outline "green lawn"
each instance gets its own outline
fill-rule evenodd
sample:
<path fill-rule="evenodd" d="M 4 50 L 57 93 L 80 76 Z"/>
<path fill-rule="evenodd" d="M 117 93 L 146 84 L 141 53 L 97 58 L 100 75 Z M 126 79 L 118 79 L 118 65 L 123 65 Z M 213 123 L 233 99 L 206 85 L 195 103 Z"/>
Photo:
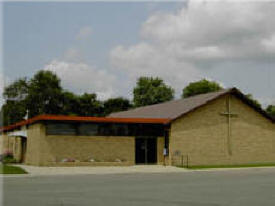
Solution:
<path fill-rule="evenodd" d="M 0 167 L 0 174 L 27 174 L 27 172 L 26 171 L 19 167 L 9 165 L 1 164 Z"/>
<path fill-rule="evenodd" d="M 225 168 L 240 168 L 257 167 L 275 167 L 275 163 L 270 163 L 266 164 L 253 164 L 237 165 L 202 165 L 194 166 L 184 167 L 182 168 L 193 169 L 204 169 Z"/>

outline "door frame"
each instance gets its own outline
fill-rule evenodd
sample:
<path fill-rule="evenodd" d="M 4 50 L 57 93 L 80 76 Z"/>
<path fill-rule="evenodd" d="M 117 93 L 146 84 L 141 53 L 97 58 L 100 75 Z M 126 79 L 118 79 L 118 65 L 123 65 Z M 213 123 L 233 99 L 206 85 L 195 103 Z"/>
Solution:
<path fill-rule="evenodd" d="M 158 145 L 157 143 L 158 137 L 154 136 L 142 137 L 144 136 L 139 136 L 135 137 L 135 164 L 142 164 L 146 165 L 151 164 L 157 164 L 158 160 Z M 145 147 L 145 155 L 144 153 L 145 158 L 144 163 L 137 163 L 136 160 L 137 162 L 136 156 L 137 148 L 136 143 L 137 139 L 144 139 L 145 141 L 146 146 Z M 154 139 L 155 149 L 154 153 L 155 161 L 152 163 L 148 163 L 148 139 Z"/>
<path fill-rule="evenodd" d="M 20 163 L 24 163 L 25 161 L 27 149 L 27 138 L 23 136 L 20 136 L 21 140 L 21 153 L 20 157 L 21 155 L 20 159 Z"/>

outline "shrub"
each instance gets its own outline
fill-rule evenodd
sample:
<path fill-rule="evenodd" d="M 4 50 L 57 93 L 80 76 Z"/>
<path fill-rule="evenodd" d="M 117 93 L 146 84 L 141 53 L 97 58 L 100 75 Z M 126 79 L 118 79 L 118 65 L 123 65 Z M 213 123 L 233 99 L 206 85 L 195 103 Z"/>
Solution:
<path fill-rule="evenodd" d="M 6 151 L 6 152 L 0 155 L 0 161 L 4 164 L 12 163 L 16 163 L 17 162 L 13 155 L 14 154 L 10 151 Z"/>

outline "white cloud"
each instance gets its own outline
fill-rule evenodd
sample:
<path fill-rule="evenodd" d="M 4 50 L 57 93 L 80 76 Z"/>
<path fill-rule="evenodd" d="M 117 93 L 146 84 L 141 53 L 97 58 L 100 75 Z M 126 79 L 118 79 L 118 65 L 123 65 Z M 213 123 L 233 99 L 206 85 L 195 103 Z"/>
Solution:
<path fill-rule="evenodd" d="M 182 40 L 183 45 L 196 45 L 213 44 L 227 42 L 233 37 L 237 35 L 239 40 L 243 40 L 239 37 L 247 37 L 247 33 L 256 32 L 258 33 L 259 27 L 264 27 L 258 24 L 256 28 L 254 24 L 263 21 L 264 16 L 262 16 L 263 12 L 261 4 L 230 3 L 222 2 L 223 3 L 215 2 L 206 2 L 198 3 L 190 0 L 188 7 L 181 10 L 174 14 L 157 14 L 150 17 L 143 26 L 141 33 L 144 37 L 168 41 L 175 41 Z M 231 36 L 224 36 L 229 35 Z"/>
<path fill-rule="evenodd" d="M 76 39 L 79 40 L 87 39 L 90 35 L 91 37 L 91 35 L 93 31 L 91 27 L 89 26 L 84 26 L 86 27 L 82 27 L 76 36 Z"/>
<path fill-rule="evenodd" d="M 188 6 L 181 9 L 174 13 L 155 13 L 146 20 L 142 26 L 140 32 L 142 40 L 138 44 L 127 46 L 119 45 L 112 50 L 110 54 L 110 59 L 114 68 L 124 72 L 134 79 L 140 75 L 148 75 L 159 76 L 163 78 L 178 90 L 184 87 L 186 83 L 204 77 L 204 71 L 211 69 L 211 65 L 228 61 L 263 61 L 267 58 L 274 62 L 275 52 L 271 53 L 275 47 L 275 38 L 273 38 L 275 33 L 275 6 L 272 2 L 258 3 L 219 2 L 219 1 L 210 2 L 202 1 L 189 1 Z"/>
<path fill-rule="evenodd" d="M 68 48 L 70 49 L 66 50 L 62 58 L 63 59 L 67 61 L 79 62 L 83 60 L 83 56 L 80 50 L 79 50 L 75 48 Z"/>
<path fill-rule="evenodd" d="M 109 98 L 115 94 L 115 91 L 113 86 L 116 82 L 116 78 L 111 74 L 104 70 L 101 70 L 89 65 L 82 63 L 75 63 L 63 61 L 54 60 L 50 63 L 45 65 L 44 70 L 49 70 L 55 72 L 61 79 L 62 86 L 65 88 L 78 93 L 85 93 L 83 92 L 96 93 L 99 99 L 105 100 L 105 99 Z"/>
<path fill-rule="evenodd" d="M 199 71 L 187 62 L 179 60 L 174 57 L 170 56 L 166 52 L 162 52 L 153 46 L 145 43 L 141 43 L 128 48 L 122 47 L 118 47 L 111 51 L 111 59 L 113 67 L 128 75 L 129 81 L 127 85 L 131 85 L 132 88 L 135 83 L 137 78 L 141 76 L 157 76 L 165 79 L 167 84 L 174 86 L 177 91 L 181 90 L 184 83 L 188 83 L 190 79 L 197 80 L 201 78 Z"/>
<path fill-rule="evenodd" d="M 262 44 L 266 49 L 267 51 L 271 52 L 275 52 L 275 32 L 270 38 L 264 39 L 262 40 Z"/>
<path fill-rule="evenodd" d="M 275 105 L 275 96 L 273 97 L 259 97 L 255 99 L 260 100 L 258 101 L 262 104 L 263 108 L 265 108 L 269 105 Z"/>
<path fill-rule="evenodd" d="M 57 74 L 60 79 L 61 79 L 61 83 L 64 88 L 79 94 L 86 92 L 91 93 L 96 93 L 99 99 L 104 100 L 114 96 L 118 92 L 113 88 L 117 88 L 113 85 L 117 83 L 117 81 L 115 76 L 106 70 L 100 69 L 85 63 L 81 49 L 76 47 L 72 47 L 65 51 L 61 58 L 56 59 L 51 61 L 49 64 L 45 65 L 43 69 L 52 71 Z M 82 40 L 86 39 L 92 35 L 92 29 L 89 25 L 85 27 L 81 28 L 76 37 L 77 40 Z"/>

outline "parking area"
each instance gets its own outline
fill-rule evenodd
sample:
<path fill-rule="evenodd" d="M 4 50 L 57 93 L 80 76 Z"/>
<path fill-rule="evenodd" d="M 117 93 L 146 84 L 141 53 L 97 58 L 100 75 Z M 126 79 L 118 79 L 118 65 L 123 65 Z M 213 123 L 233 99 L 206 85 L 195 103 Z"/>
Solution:
<path fill-rule="evenodd" d="M 74 206 L 106 206 L 110 205 L 115 206 L 165 206 L 169 205 L 200 206 L 257 206 L 261 205 L 270 206 L 275 206 L 275 168 L 251 168 L 247 169 L 229 169 L 205 171 L 167 172 L 151 173 L 133 173 L 101 174 L 49 175 L 37 175 L 6 177 L 1 178 L 3 185 L 3 206 L 23 205 L 34 206 L 59 206 L 63 205 Z"/>

